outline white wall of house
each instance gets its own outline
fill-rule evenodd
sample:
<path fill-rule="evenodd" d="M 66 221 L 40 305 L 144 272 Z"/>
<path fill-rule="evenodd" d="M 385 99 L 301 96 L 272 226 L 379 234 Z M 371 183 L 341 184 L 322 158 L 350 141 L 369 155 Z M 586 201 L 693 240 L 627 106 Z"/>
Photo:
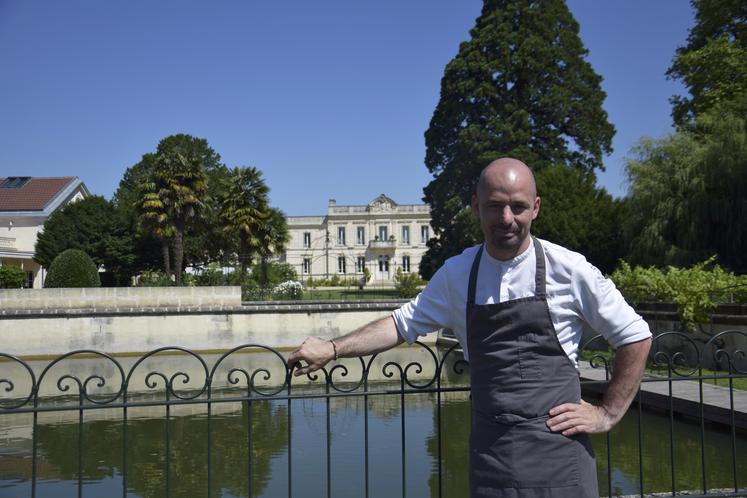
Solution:
<path fill-rule="evenodd" d="M 21 267 L 27 274 L 27 285 L 36 288 L 43 288 L 43 280 L 46 275 L 45 269 L 33 260 L 35 246 L 38 235 L 43 231 L 43 227 L 45 222 L 53 212 L 69 203 L 82 199 L 88 195 L 88 190 L 82 182 L 77 180 L 64 190 L 41 211 L 0 211 L 0 265 L 11 265 Z"/>

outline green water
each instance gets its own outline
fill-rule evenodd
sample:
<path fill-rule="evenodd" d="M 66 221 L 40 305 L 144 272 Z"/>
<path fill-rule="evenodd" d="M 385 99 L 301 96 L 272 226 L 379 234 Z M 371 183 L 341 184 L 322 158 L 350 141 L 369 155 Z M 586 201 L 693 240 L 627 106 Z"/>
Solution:
<path fill-rule="evenodd" d="M 173 497 L 208 496 L 207 458 L 211 458 L 211 495 L 217 497 L 249 496 L 249 488 L 255 497 L 286 497 L 307 497 L 327 497 L 327 466 L 326 462 L 327 406 L 326 400 L 262 400 L 249 405 L 238 403 L 214 405 L 214 415 L 208 423 L 206 406 L 172 409 L 169 427 L 170 461 L 168 472 L 169 495 Z M 363 398 L 337 398 L 329 401 L 331 497 L 364 496 L 366 478 L 364 414 L 368 412 L 369 497 L 402 497 L 403 487 L 408 497 L 437 497 L 439 484 L 435 394 L 407 395 L 404 413 L 404 459 L 402 447 L 402 414 L 399 395 L 369 396 L 367 410 Z M 165 407 L 129 409 L 127 425 L 127 483 L 128 497 L 166 497 L 166 411 Z M 99 497 L 122 496 L 123 434 L 122 409 L 86 412 L 83 427 L 83 496 Z M 37 496 L 77 497 L 79 428 L 76 411 L 64 417 L 53 413 L 39 415 Z M 464 393 L 443 394 L 441 413 L 443 431 L 441 483 L 444 497 L 467 497 L 467 437 L 470 429 L 469 400 Z M 31 415 L 0 415 L 0 497 L 31 497 Z M 668 416 L 643 413 L 643 479 L 645 492 L 672 490 Z M 634 410 L 611 432 L 613 494 L 639 493 L 638 420 Z M 674 422 L 674 447 L 677 490 L 702 488 L 700 426 L 684 421 Z M 705 437 L 705 462 L 709 489 L 734 487 L 730 432 L 708 426 Z M 608 490 L 606 438 L 602 435 L 593 439 L 597 456 L 601 494 Z M 739 486 L 747 485 L 747 438 L 738 435 L 736 442 Z M 207 440 L 209 424 L 212 444 L 209 455 Z M 251 417 L 251 439 L 247 428 Z M 406 469 L 403 486 L 403 465 Z"/>

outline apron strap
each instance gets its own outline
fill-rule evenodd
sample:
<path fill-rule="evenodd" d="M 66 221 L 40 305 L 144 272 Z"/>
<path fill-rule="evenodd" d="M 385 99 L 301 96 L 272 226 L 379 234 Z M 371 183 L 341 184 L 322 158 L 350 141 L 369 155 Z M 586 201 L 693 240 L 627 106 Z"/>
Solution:
<path fill-rule="evenodd" d="M 535 251 L 536 264 L 535 281 L 535 295 L 539 297 L 545 297 L 546 293 L 546 265 L 543 248 L 539 241 L 533 236 L 533 240 Z"/>
<path fill-rule="evenodd" d="M 482 254 L 484 247 L 483 243 L 479 248 L 473 262 L 469 278 L 468 288 L 467 311 L 469 313 L 469 308 L 475 304 L 476 287 L 478 271 Z"/>

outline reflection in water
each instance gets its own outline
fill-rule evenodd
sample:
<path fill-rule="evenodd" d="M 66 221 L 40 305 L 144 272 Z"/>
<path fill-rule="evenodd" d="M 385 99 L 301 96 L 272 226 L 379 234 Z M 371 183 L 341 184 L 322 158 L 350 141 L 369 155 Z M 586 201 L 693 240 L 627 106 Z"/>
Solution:
<path fill-rule="evenodd" d="M 252 495 L 260 496 L 271 479 L 271 461 L 287 451 L 288 419 L 286 402 L 264 401 L 238 405 L 233 413 L 215 415 L 210 419 L 212 481 L 211 496 L 248 496 L 250 471 L 252 479 Z M 137 418 L 137 409 L 132 409 L 128 415 L 127 430 L 127 488 L 132 495 L 146 498 L 166 496 L 166 417 L 153 418 L 152 410 L 148 418 Z M 172 497 L 208 496 L 207 464 L 208 460 L 208 419 L 204 413 L 172 417 L 168 426 L 170 463 L 168 483 Z M 38 494 L 42 496 L 64 496 L 59 487 L 60 482 L 77 482 L 79 425 L 71 423 L 41 423 L 37 428 L 38 448 L 40 456 Z M 117 420 L 97 420 L 83 424 L 83 477 L 86 487 L 109 478 L 118 482 L 113 492 L 121 495 L 123 460 L 123 424 L 120 416 Z M 12 467 L 11 461 L 26 460 L 30 469 L 28 455 L 3 455 L 0 459 L 0 496 L 5 496 L 4 488 L 14 490 L 9 481 L 25 481 L 30 477 L 28 472 L 20 472 Z M 249 469 L 248 420 L 250 410 L 252 422 L 251 470 Z M 69 496 L 76 496 L 77 490 L 69 488 Z M 13 492 L 7 496 L 20 496 Z"/>

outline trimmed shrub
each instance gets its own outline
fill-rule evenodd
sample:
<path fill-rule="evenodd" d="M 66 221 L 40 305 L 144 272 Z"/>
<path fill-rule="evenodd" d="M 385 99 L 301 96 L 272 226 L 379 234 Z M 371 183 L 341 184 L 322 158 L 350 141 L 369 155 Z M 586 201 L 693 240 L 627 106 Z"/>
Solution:
<path fill-rule="evenodd" d="M 92 287 L 100 287 L 101 285 L 97 267 L 90 257 L 83 251 L 76 249 L 68 249 L 59 254 L 51 263 L 44 285 L 47 288 L 69 288 Z"/>
<path fill-rule="evenodd" d="M 424 282 L 417 273 L 404 273 L 401 268 L 398 268 L 397 272 L 394 278 L 395 282 L 395 288 L 401 298 L 411 298 L 416 296 L 420 291 L 420 286 L 424 284 Z"/>
<path fill-rule="evenodd" d="M 24 283 L 25 277 L 24 271 L 18 267 L 10 265 L 0 266 L 0 288 L 7 289 L 15 289 L 22 288 Z"/>

